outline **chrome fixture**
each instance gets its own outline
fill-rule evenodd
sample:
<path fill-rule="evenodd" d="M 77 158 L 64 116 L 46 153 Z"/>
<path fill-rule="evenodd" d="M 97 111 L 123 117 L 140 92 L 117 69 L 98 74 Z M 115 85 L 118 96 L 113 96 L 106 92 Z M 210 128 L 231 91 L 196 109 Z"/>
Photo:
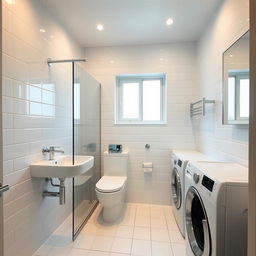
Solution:
<path fill-rule="evenodd" d="M 65 203 L 65 183 L 64 185 L 65 178 L 59 178 L 60 184 L 54 184 L 52 178 L 48 179 L 47 177 L 46 181 L 49 181 L 50 179 L 50 182 L 53 187 L 57 187 L 59 188 L 59 192 L 51 191 L 47 191 L 47 190 L 43 192 L 43 197 L 59 197 L 59 203 L 60 205 L 64 205 Z"/>
<path fill-rule="evenodd" d="M 46 155 L 44 154 L 49 153 L 49 160 L 54 160 L 55 158 L 55 153 L 60 153 L 64 154 L 64 151 L 59 149 L 55 149 L 57 148 L 61 148 L 57 146 L 51 146 L 48 148 L 49 147 L 44 147 L 42 150 L 43 155 Z"/>
<path fill-rule="evenodd" d="M 206 100 L 205 97 L 203 99 L 196 102 L 190 104 L 190 115 L 191 117 L 199 115 L 205 116 L 206 110 L 205 112 L 206 108 L 206 104 L 215 104 L 215 100 Z"/>
<path fill-rule="evenodd" d="M 2 186 L 1 182 L 0 184 L 0 197 L 1 197 L 3 193 L 9 190 L 9 185 Z"/>
<path fill-rule="evenodd" d="M 150 149 L 150 144 L 145 144 L 145 149 Z"/>
<path fill-rule="evenodd" d="M 48 66 L 51 66 L 51 64 L 58 63 L 64 63 L 79 62 L 85 62 L 88 60 L 84 59 L 67 59 L 57 60 L 53 60 L 50 58 L 48 58 L 47 61 Z"/>

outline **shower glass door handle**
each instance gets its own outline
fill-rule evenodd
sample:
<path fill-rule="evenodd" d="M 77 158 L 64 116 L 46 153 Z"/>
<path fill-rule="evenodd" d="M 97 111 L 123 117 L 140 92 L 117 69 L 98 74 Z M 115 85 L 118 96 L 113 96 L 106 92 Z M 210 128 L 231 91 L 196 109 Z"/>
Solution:
<path fill-rule="evenodd" d="M 1 182 L 0 184 L 0 197 L 1 197 L 3 193 L 9 190 L 9 185 L 2 186 Z"/>

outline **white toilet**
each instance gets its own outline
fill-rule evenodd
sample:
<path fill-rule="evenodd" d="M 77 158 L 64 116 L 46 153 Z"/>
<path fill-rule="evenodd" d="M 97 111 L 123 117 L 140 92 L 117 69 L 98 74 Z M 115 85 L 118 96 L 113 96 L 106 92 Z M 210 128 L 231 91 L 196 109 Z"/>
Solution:
<path fill-rule="evenodd" d="M 96 189 L 95 187 L 97 197 L 99 201 L 103 207 L 103 220 L 106 222 L 113 222 L 118 219 L 122 210 L 126 192 L 127 177 L 128 161 L 128 152 L 116 153 L 112 153 L 104 152 L 104 172 L 102 177 L 96 184 Z"/>

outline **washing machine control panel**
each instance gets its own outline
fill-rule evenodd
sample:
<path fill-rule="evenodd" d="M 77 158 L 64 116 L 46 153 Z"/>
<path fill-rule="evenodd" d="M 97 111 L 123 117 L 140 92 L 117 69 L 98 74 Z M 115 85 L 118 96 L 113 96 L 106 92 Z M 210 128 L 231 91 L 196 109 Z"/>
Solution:
<path fill-rule="evenodd" d="M 200 179 L 200 174 L 194 173 L 193 175 L 193 179 L 196 184 L 199 183 Z"/>
<path fill-rule="evenodd" d="M 204 174 L 202 181 L 202 185 L 208 189 L 208 190 L 212 192 L 213 190 L 213 189 L 215 182 L 211 179 L 205 175 Z"/>

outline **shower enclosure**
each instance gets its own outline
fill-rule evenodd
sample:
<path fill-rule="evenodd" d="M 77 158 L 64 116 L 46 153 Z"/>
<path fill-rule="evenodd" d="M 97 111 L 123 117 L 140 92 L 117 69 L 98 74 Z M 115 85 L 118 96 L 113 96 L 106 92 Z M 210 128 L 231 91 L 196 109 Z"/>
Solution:
<path fill-rule="evenodd" d="M 76 160 L 76 156 L 83 155 L 87 155 L 94 156 L 94 167 L 84 174 L 85 175 L 73 177 L 73 240 L 77 236 L 90 215 L 93 211 L 97 204 L 97 200 L 95 190 L 95 183 L 99 180 L 101 175 L 100 142 L 100 84 L 85 71 L 84 64 L 79 62 L 80 63 L 74 63 L 73 70 L 73 104 L 73 145 L 74 161 Z"/>
<path fill-rule="evenodd" d="M 56 76 L 56 72 L 62 72 L 63 81 L 59 83 L 62 90 L 58 91 L 58 101 L 62 101 L 65 108 L 63 115 L 67 121 L 64 128 L 67 132 L 67 139 L 59 144 L 64 144 L 65 154 L 71 154 L 74 165 L 78 156 L 85 155 L 94 157 L 94 166 L 88 171 L 81 176 L 77 176 L 72 179 L 72 186 L 67 186 L 66 194 L 69 199 L 68 202 L 72 201 L 72 239 L 75 239 L 93 211 L 98 203 L 95 192 L 95 184 L 100 178 L 101 174 L 100 143 L 100 99 L 101 87 L 99 83 L 85 71 L 85 59 L 61 60 L 54 60 L 48 59 L 49 71 L 52 77 Z M 63 70 L 66 70 L 63 76 Z"/>

